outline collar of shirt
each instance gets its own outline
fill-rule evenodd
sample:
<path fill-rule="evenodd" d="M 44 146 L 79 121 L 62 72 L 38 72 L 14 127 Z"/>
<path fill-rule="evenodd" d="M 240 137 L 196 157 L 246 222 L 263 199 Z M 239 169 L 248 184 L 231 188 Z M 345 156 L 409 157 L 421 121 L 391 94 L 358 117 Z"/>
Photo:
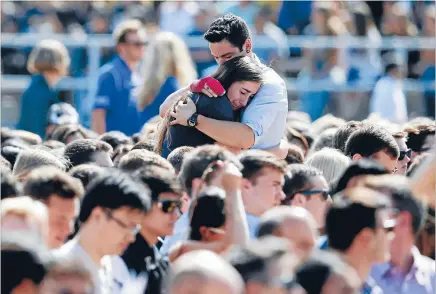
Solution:
<path fill-rule="evenodd" d="M 250 235 L 250 238 L 254 239 L 255 237 L 256 239 L 256 235 L 260 222 L 260 217 L 254 215 L 249 213 L 246 213 L 247 222 Z"/>
<path fill-rule="evenodd" d="M 117 55 L 114 60 L 114 63 L 117 69 L 120 70 L 123 75 L 131 75 L 132 73 L 132 71 L 124 60 L 118 55 Z"/>
<path fill-rule="evenodd" d="M 414 245 L 411 250 L 413 261 L 412 265 L 408 273 L 405 274 L 391 263 L 386 263 L 384 268 L 381 272 L 381 277 L 384 279 L 402 279 L 406 280 L 413 279 L 420 284 L 425 283 L 425 279 L 426 273 L 428 269 L 426 267 L 423 263 L 421 254 L 417 248 Z"/>
<path fill-rule="evenodd" d="M 43 75 L 41 74 L 35 74 L 37 75 L 33 75 L 31 79 L 38 84 L 38 85 L 40 89 L 45 89 L 49 91 L 52 91 L 52 89 L 49 85 L 47 81 Z"/>

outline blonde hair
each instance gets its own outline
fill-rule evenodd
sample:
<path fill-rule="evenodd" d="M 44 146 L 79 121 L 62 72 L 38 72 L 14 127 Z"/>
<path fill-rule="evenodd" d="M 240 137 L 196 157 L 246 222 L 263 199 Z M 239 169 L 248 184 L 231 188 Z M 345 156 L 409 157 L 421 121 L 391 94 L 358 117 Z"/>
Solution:
<path fill-rule="evenodd" d="M 333 183 L 334 181 L 338 179 L 347 168 L 350 164 L 350 159 L 338 150 L 331 148 L 324 148 L 320 150 L 313 153 L 305 162 L 306 164 L 319 169 L 323 172 L 324 176 L 329 184 Z"/>
<path fill-rule="evenodd" d="M 21 197 L 9 198 L 5 199 L 1 201 L 0 213 L 1 215 L 2 229 L 3 231 L 4 218 L 9 215 L 21 217 L 29 228 L 35 229 L 34 233 L 36 233 L 43 241 L 47 237 L 48 229 L 48 214 L 46 205 L 39 201 L 34 200 L 27 196 L 19 196 Z"/>
<path fill-rule="evenodd" d="M 28 71 L 33 74 L 38 73 L 43 73 L 49 71 L 58 71 L 61 75 L 66 75 L 71 62 L 69 54 L 67 49 L 63 44 L 56 40 L 51 39 L 47 39 L 40 42 L 32 51 L 30 55 L 28 60 L 27 67 Z"/>
<path fill-rule="evenodd" d="M 144 77 L 144 81 L 140 90 L 138 97 L 138 109 L 142 110 L 148 105 L 152 103 L 157 93 L 168 77 L 173 76 L 176 78 L 180 86 L 183 87 L 189 84 L 197 78 L 197 73 L 193 62 L 186 45 L 182 39 L 173 33 L 167 32 L 159 32 L 149 46 L 145 55 L 145 60 L 141 71 Z"/>

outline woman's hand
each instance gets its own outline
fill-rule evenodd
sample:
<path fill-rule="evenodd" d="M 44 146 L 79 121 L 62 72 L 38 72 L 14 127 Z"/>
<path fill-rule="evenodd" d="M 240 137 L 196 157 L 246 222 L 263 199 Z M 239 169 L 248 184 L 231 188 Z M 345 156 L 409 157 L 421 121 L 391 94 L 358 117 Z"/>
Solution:
<path fill-rule="evenodd" d="M 188 126 L 188 120 L 196 111 L 196 106 L 192 100 L 192 99 L 188 98 L 185 104 L 183 101 L 180 101 L 174 110 L 170 112 L 170 116 L 174 119 L 170 122 L 170 125 L 175 125 L 179 124 L 184 126 Z"/>

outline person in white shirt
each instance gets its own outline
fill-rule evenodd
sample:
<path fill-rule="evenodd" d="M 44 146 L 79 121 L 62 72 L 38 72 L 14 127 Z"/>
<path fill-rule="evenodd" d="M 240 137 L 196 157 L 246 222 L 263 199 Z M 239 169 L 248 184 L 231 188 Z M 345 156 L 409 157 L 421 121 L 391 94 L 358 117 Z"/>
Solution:
<path fill-rule="evenodd" d="M 407 122 L 408 118 L 407 109 L 407 104 L 402 82 L 403 72 L 401 63 L 396 60 L 392 60 L 386 65 L 385 74 L 376 84 L 370 101 L 370 113 L 377 113 L 381 118 L 389 120 L 392 122 L 401 124 Z"/>
<path fill-rule="evenodd" d="M 110 274 L 101 265 L 101 259 L 106 255 L 119 255 L 134 241 L 139 230 L 145 212 L 151 209 L 150 191 L 143 184 L 137 183 L 127 174 L 117 171 L 110 171 L 100 176 L 89 184 L 81 206 L 79 217 L 80 226 L 77 235 L 70 241 L 57 250 L 53 251 L 53 255 L 58 258 L 77 259 L 91 272 L 92 279 L 97 293 L 111 293 L 112 286 L 107 278 Z"/>

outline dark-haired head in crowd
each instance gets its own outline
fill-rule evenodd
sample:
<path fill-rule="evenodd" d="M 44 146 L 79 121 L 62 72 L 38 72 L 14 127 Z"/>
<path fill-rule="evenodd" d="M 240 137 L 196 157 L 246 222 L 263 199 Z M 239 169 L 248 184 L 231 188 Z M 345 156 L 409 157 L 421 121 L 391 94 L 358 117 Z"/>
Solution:
<path fill-rule="evenodd" d="M 249 294 L 272 293 L 287 293 L 288 290 L 292 293 L 292 288 L 297 285 L 292 285 L 292 274 L 293 268 L 296 264 L 296 260 L 289 253 L 290 243 L 283 239 L 271 236 L 256 240 L 252 240 L 246 247 L 237 247 L 232 249 L 228 254 L 227 258 L 234 268 L 239 272 L 243 279 L 245 284 L 245 293 Z"/>
<path fill-rule="evenodd" d="M 194 199 L 198 196 L 202 183 L 203 185 L 202 177 L 204 172 L 213 162 L 220 161 L 224 162 L 229 161 L 240 167 L 240 164 L 233 154 L 221 147 L 216 145 L 207 145 L 195 148 L 192 152 L 187 153 L 179 174 L 179 178 L 185 191 L 186 191 L 188 197 Z M 187 213 L 184 213 L 179 219 L 176 224 L 176 230 L 174 235 L 165 239 L 162 247 L 161 252 L 165 254 L 169 252 L 170 248 L 180 241 L 182 241 L 188 233 L 189 227 L 189 217 Z"/>
<path fill-rule="evenodd" d="M 176 174 L 179 174 L 185 157 L 187 156 L 185 155 L 194 149 L 195 148 L 188 146 L 183 146 L 175 149 L 168 155 L 167 160 L 171 163 L 175 170 Z"/>
<path fill-rule="evenodd" d="M 393 203 L 394 207 L 397 211 L 396 220 L 396 225 L 393 231 L 395 233 L 390 248 L 390 260 L 384 263 L 374 266 L 370 274 L 385 293 L 392 293 L 396 291 L 395 285 L 397 280 L 396 272 L 401 272 L 401 276 L 398 276 L 399 282 L 414 293 L 425 292 L 427 288 L 434 290 L 435 280 L 434 261 L 427 257 L 423 256 L 415 246 L 415 243 L 420 232 L 424 225 L 426 217 L 426 207 L 416 199 L 412 193 L 409 183 L 406 178 L 398 176 L 387 175 L 380 177 L 374 177 L 366 179 L 363 183 L 366 187 L 380 191 L 387 195 Z M 420 275 L 423 280 L 408 279 L 408 275 Z M 430 288 L 426 285 L 433 285 Z"/>
<path fill-rule="evenodd" d="M 416 156 L 429 151 L 434 147 L 435 143 L 435 131 L 436 129 L 434 121 L 433 123 L 421 123 L 416 125 L 408 126 L 403 130 L 408 134 L 408 140 L 407 142 L 408 146 L 412 151 L 412 155 L 411 160 L 413 161 Z"/>
<path fill-rule="evenodd" d="M 65 144 L 68 144 L 74 141 L 88 138 L 88 135 L 86 131 L 81 125 L 75 124 L 66 124 L 64 125 L 60 125 L 55 128 L 51 134 L 51 135 L 46 138 L 49 140 L 53 140 L 61 142 Z"/>
<path fill-rule="evenodd" d="M 308 210 L 315 219 L 319 228 L 323 228 L 324 226 L 325 213 L 327 208 L 331 201 L 328 184 L 321 171 L 313 167 L 301 164 L 293 164 L 295 165 L 290 165 L 285 176 L 285 182 L 283 188 L 283 190 L 286 196 L 281 204 L 302 207 Z"/>
<path fill-rule="evenodd" d="M 24 194 L 42 202 L 47 206 L 49 231 L 48 240 L 48 247 L 52 249 L 60 247 L 65 242 L 67 237 L 73 232 L 74 221 L 78 214 L 79 198 L 83 196 L 84 190 L 81 182 L 62 171 L 52 167 L 42 167 L 32 171 L 29 175 L 23 189 Z"/>
<path fill-rule="evenodd" d="M 156 246 L 159 241 L 159 237 L 165 237 L 173 234 L 174 226 L 180 215 L 182 188 L 175 175 L 166 169 L 156 166 L 149 166 L 134 173 L 135 178 L 143 183 L 150 188 L 152 205 L 150 211 L 142 218 L 140 231 L 136 239 L 126 250 L 120 257 L 114 256 L 111 258 L 112 268 L 119 267 L 127 268 L 128 272 L 132 271 L 136 274 L 146 273 L 148 277 L 146 294 L 159 293 L 162 288 L 162 283 L 169 269 L 169 261 L 167 256 L 156 254 L 157 250 Z M 118 281 L 121 286 L 125 281 L 126 277 L 122 275 L 118 275 L 123 271 L 113 271 L 113 280 Z"/>
<path fill-rule="evenodd" d="M 1 245 L 1 266 L 4 269 L 1 273 L 1 292 L 14 294 L 17 293 L 35 294 L 40 293 L 39 287 L 45 276 L 47 271 L 47 263 L 37 251 L 31 249 L 33 240 L 16 240 L 14 239 L 8 240 L 7 236 L 3 235 Z"/>
<path fill-rule="evenodd" d="M 405 132 L 396 132 L 392 134 L 395 140 L 396 141 L 400 151 L 398 160 L 397 165 L 397 173 L 402 175 L 406 175 L 407 170 L 410 162 L 411 162 L 411 155 L 412 151 L 407 145 L 407 133 Z"/>
<path fill-rule="evenodd" d="M 53 154 L 47 151 L 40 149 L 31 149 L 20 152 L 16 160 L 13 170 L 13 175 L 20 181 L 24 181 L 30 172 L 39 167 L 48 166 L 56 168 L 60 170 L 65 170 L 66 166 L 65 162 L 60 159 Z"/>
<path fill-rule="evenodd" d="M 348 121 L 348 122 L 338 128 L 335 135 L 333 139 L 334 144 L 333 146 L 334 148 L 339 150 L 345 154 L 345 150 L 346 144 L 348 140 L 352 133 L 362 127 L 362 123 L 357 121 Z"/>
<path fill-rule="evenodd" d="M 360 279 L 360 284 L 363 289 L 372 289 L 376 287 L 371 279 L 369 279 L 369 273 L 373 264 L 387 261 L 389 257 L 390 242 L 395 225 L 394 212 L 392 208 L 392 203 L 387 196 L 370 189 L 360 187 L 345 190 L 342 195 L 336 195 L 334 204 L 329 209 L 326 216 L 326 231 L 328 238 L 330 248 L 340 253 L 348 264 L 355 270 Z"/>
<path fill-rule="evenodd" d="M 69 170 L 69 173 L 72 177 L 77 179 L 81 181 L 84 188 L 86 188 L 89 183 L 94 179 L 101 175 L 105 170 L 105 169 L 99 166 L 92 164 L 84 164 L 76 166 Z"/>
<path fill-rule="evenodd" d="M 113 165 L 111 158 L 111 154 L 113 150 L 111 146 L 105 142 L 100 141 L 95 139 L 82 139 L 71 142 L 67 145 L 65 149 L 64 154 L 65 158 L 69 161 L 70 167 L 74 167 L 82 164 L 91 163 L 104 167 L 112 167 Z"/>
<path fill-rule="evenodd" d="M 142 224 L 145 213 L 151 211 L 151 193 L 148 188 L 125 173 L 115 170 L 108 170 L 90 183 L 82 200 L 78 219 L 80 224 L 79 230 L 74 238 L 53 253 L 56 258 L 75 258 L 84 263 L 87 268 L 91 273 L 95 287 L 100 290 L 104 284 L 99 273 L 101 266 L 101 259 L 106 255 L 120 255 L 127 248 L 130 243 L 134 242 Z"/>
<path fill-rule="evenodd" d="M 122 157 L 120 160 L 118 168 L 126 172 L 132 173 L 144 167 L 152 165 L 154 166 L 158 166 L 162 168 L 166 169 L 171 172 L 174 172 L 172 165 L 165 159 L 155 153 L 151 151 L 138 149 L 136 150 L 132 150 Z"/>
<path fill-rule="evenodd" d="M 311 256 L 309 260 L 296 269 L 295 280 L 304 290 L 304 294 L 335 294 L 339 293 L 356 294 L 360 293 L 358 277 L 349 272 L 353 269 L 336 255 L 330 252 L 323 251 L 321 252 L 317 252 Z"/>
<path fill-rule="evenodd" d="M 360 176 L 367 175 L 380 175 L 387 174 L 390 172 L 375 160 L 363 158 L 359 160 L 351 162 L 349 166 L 344 172 L 337 182 L 332 190 L 332 195 L 341 192 L 347 188 L 355 187 L 356 183 L 356 179 Z"/>
<path fill-rule="evenodd" d="M 279 206 L 271 209 L 262 215 L 260 224 L 258 229 L 257 236 L 260 238 L 271 235 L 282 238 L 288 239 L 292 244 L 292 252 L 296 254 L 300 261 L 303 261 L 309 257 L 318 239 L 318 224 L 310 213 L 305 209 L 298 207 Z"/>
<path fill-rule="evenodd" d="M 17 182 L 13 176 L 11 174 L 9 170 L 3 167 L 0 167 L 1 192 L 1 198 L 2 200 L 6 198 L 12 198 L 20 195 L 19 192 L 19 187 Z"/>
<path fill-rule="evenodd" d="M 262 214 L 274 207 L 280 205 L 285 198 L 285 195 L 282 189 L 284 182 L 284 176 L 286 172 L 286 162 L 277 158 L 275 155 L 266 151 L 258 150 L 251 150 L 243 152 L 239 156 L 239 160 L 243 166 L 242 173 L 243 178 L 242 191 L 242 197 L 247 216 L 248 226 L 251 238 L 255 238 Z"/>
<path fill-rule="evenodd" d="M 294 144 L 289 144 L 288 148 L 288 152 L 286 157 L 285 160 L 287 163 L 288 164 L 302 164 L 304 161 L 304 154 L 302 149 L 298 146 Z"/>
<path fill-rule="evenodd" d="M 155 147 L 155 142 L 150 140 L 142 140 L 138 142 L 133 145 L 132 150 L 137 150 L 137 149 L 141 150 L 154 151 Z"/>
<path fill-rule="evenodd" d="M 384 128 L 374 125 L 366 125 L 353 132 L 347 141 L 345 149 L 345 154 L 353 160 L 357 160 L 363 158 L 371 158 L 377 161 L 394 174 L 397 170 L 397 163 L 400 152 L 399 153 L 399 148 L 393 136 Z"/>
<path fill-rule="evenodd" d="M 111 131 L 101 135 L 98 139 L 102 141 L 107 143 L 112 146 L 113 150 L 117 149 L 119 145 L 127 144 L 131 144 L 132 142 L 130 138 L 123 133 L 119 131 Z"/>
<path fill-rule="evenodd" d="M 114 166 L 118 167 L 119 165 L 119 163 L 122 157 L 127 154 L 132 150 L 133 145 L 127 144 L 122 144 L 117 147 L 112 154 L 112 159 Z"/>

